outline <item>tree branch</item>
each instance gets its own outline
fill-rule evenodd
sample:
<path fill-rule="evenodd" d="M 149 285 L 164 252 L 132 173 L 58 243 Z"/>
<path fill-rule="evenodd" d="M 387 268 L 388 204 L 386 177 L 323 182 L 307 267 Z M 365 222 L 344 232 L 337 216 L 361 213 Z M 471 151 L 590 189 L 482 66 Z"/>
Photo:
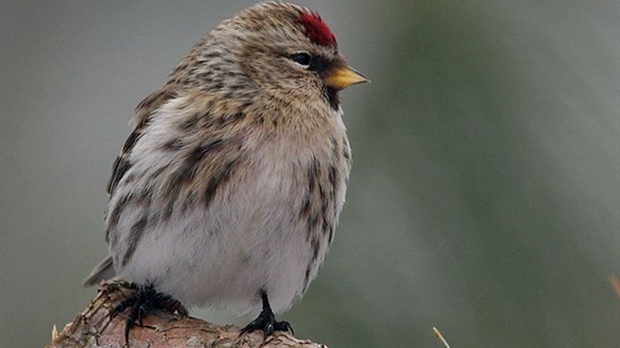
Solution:
<path fill-rule="evenodd" d="M 169 347 L 256 348 L 327 348 L 326 346 L 317 344 L 307 340 L 300 340 L 287 333 L 278 332 L 271 336 L 265 342 L 261 330 L 250 334 L 239 335 L 239 328 L 232 325 L 219 326 L 191 317 L 183 317 L 179 315 L 166 312 L 160 312 L 152 314 L 145 318 L 143 328 L 138 325 L 131 329 L 129 340 L 129 347 L 145 347 L 154 348 Z M 121 281 L 103 282 L 97 296 L 93 299 L 85 310 L 81 313 L 59 333 L 53 328 L 52 341 L 47 347 L 52 348 L 69 347 L 74 348 L 97 347 L 121 347 L 125 345 L 124 331 L 126 316 L 120 314 L 110 320 L 110 313 L 113 307 L 133 292 L 128 283 Z"/>

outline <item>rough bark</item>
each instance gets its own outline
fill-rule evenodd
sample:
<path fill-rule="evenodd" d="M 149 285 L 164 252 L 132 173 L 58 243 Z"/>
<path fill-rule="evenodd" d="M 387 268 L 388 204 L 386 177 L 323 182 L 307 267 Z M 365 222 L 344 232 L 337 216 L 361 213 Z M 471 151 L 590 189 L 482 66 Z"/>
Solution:
<path fill-rule="evenodd" d="M 194 318 L 166 312 L 152 313 L 144 319 L 143 326 L 136 325 L 130 332 L 129 347 L 135 348 L 186 347 L 235 348 L 252 348 L 256 347 L 269 348 L 327 348 L 326 346 L 317 344 L 307 340 L 300 340 L 287 333 L 279 332 L 265 340 L 261 331 L 250 334 L 239 335 L 239 328 L 231 325 L 220 326 Z M 125 347 L 124 329 L 126 317 L 123 313 L 110 320 L 110 312 L 115 305 L 133 291 L 126 282 L 114 281 L 102 284 L 97 295 L 90 303 L 86 309 L 81 313 L 59 333 L 54 328 L 52 336 L 52 342 L 46 347 L 50 348 L 67 347 L 75 348 L 92 347 Z"/>

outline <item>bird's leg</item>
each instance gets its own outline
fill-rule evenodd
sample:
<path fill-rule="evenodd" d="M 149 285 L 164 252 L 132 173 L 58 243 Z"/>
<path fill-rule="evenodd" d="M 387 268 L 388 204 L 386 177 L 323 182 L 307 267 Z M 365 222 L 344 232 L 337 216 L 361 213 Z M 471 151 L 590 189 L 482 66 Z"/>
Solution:
<path fill-rule="evenodd" d="M 117 314 L 122 313 L 126 308 L 131 308 L 130 312 L 125 325 L 125 340 L 128 345 L 129 330 L 135 325 L 137 321 L 140 326 L 143 326 L 143 319 L 155 310 L 159 309 L 168 311 L 172 313 L 176 312 L 183 316 L 187 316 L 189 311 L 178 301 L 169 296 L 156 291 L 152 284 L 142 285 L 131 284 L 131 287 L 137 289 L 134 293 L 114 307 L 110 314 L 110 318 L 114 318 Z"/>
<path fill-rule="evenodd" d="M 262 310 L 258 317 L 246 326 L 240 331 L 240 335 L 246 333 L 250 333 L 256 330 L 262 330 L 264 333 L 265 339 L 276 331 L 288 331 L 293 333 L 293 328 L 287 321 L 276 321 L 275 316 L 270 306 L 266 292 L 263 289 L 260 294 L 262 301 Z"/>

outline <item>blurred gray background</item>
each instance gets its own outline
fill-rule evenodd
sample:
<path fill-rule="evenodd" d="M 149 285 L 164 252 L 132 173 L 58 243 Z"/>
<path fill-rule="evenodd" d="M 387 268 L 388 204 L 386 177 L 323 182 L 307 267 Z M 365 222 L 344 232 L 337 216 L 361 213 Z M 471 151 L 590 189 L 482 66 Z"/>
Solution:
<path fill-rule="evenodd" d="M 319 11 L 338 37 L 340 47 L 351 64 L 368 75 L 374 82 L 343 91 L 345 118 L 355 155 L 346 207 L 327 263 L 304 299 L 281 317 L 294 323 L 297 335 L 336 347 L 439 347 L 430 328 L 437 325 L 454 347 L 620 347 L 620 305 L 608 278 L 620 274 L 620 117 L 619 56 L 620 26 L 618 1 L 536 0 L 444 0 L 332 1 L 300 2 Z M 0 347 L 41 347 L 49 341 L 53 324 L 61 328 L 83 309 L 96 290 L 79 286 L 82 279 L 106 253 L 102 217 L 107 200 L 105 188 L 113 161 L 130 130 L 127 122 L 136 103 L 159 86 L 176 63 L 203 34 L 253 1 L 1 1 L 1 95 Z M 226 322 L 231 319 L 202 312 L 196 314 Z"/>

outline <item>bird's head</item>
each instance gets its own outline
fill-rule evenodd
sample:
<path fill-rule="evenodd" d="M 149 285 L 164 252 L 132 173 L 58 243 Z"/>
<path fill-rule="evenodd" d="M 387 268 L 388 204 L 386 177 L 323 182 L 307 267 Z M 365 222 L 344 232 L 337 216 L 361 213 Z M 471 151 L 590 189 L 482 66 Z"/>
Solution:
<path fill-rule="evenodd" d="M 237 99 L 242 93 L 260 93 L 275 100 L 308 105 L 314 103 L 326 103 L 333 109 L 339 109 L 338 92 L 347 86 L 368 81 L 364 76 L 350 67 L 339 52 L 335 36 L 318 14 L 302 7 L 284 2 L 270 2 L 256 5 L 241 12 L 232 18 L 223 22 L 200 43 L 196 47 L 190 55 L 199 67 L 193 70 L 195 77 L 209 80 L 211 88 L 231 89 L 228 93 Z"/>

